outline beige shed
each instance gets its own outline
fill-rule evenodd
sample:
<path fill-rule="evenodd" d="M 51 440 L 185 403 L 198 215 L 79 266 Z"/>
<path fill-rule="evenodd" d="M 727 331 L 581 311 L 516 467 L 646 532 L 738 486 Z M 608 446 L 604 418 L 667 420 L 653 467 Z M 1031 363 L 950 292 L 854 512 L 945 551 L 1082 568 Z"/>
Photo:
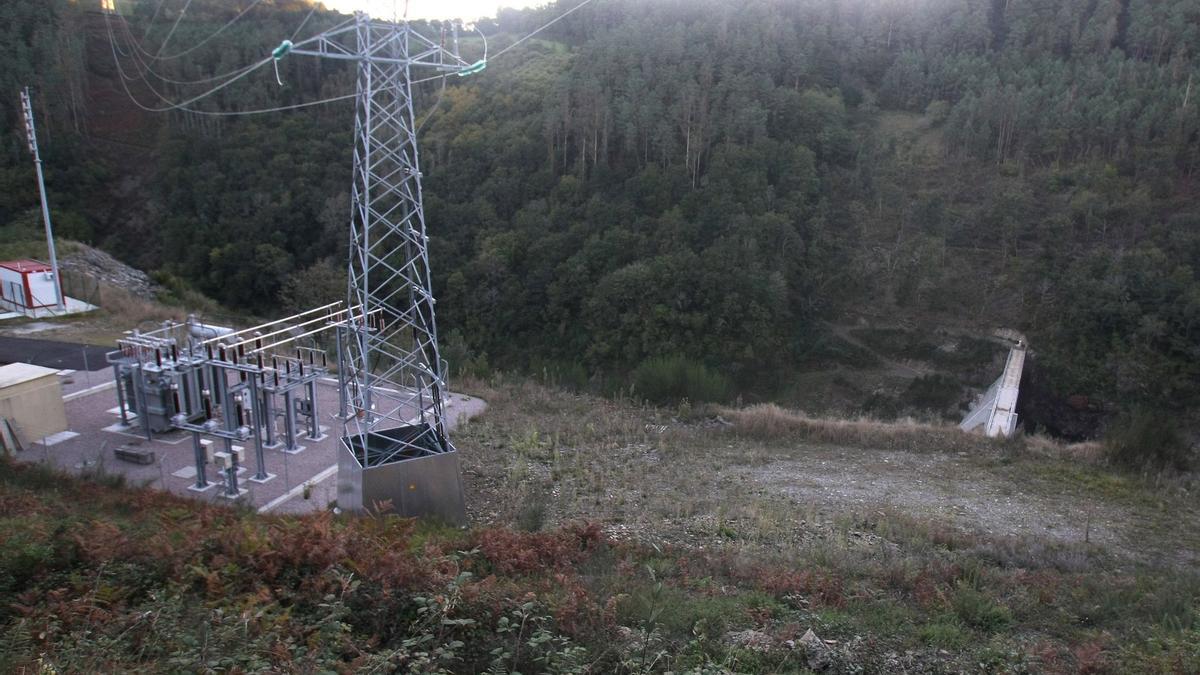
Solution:
<path fill-rule="evenodd" d="M 0 367 L 0 418 L 8 420 L 22 444 L 26 446 L 47 436 L 64 431 L 68 429 L 58 370 L 24 363 L 14 363 Z"/>

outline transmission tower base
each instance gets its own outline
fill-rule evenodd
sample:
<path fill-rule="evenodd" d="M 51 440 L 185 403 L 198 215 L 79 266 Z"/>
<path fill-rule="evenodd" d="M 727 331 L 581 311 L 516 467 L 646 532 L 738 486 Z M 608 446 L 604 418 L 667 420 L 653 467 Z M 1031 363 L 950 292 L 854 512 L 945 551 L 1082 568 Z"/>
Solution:
<path fill-rule="evenodd" d="M 374 432 L 367 435 L 367 448 L 362 447 L 362 437 L 355 435 L 343 437 L 339 449 L 338 472 L 338 507 L 353 512 L 392 513 L 406 517 L 433 518 L 455 526 L 467 525 L 467 520 L 458 453 L 448 441 L 438 441 L 426 423 Z M 366 467 L 359 459 L 366 457 Z M 381 458 L 387 458 L 386 463 L 378 463 Z"/>

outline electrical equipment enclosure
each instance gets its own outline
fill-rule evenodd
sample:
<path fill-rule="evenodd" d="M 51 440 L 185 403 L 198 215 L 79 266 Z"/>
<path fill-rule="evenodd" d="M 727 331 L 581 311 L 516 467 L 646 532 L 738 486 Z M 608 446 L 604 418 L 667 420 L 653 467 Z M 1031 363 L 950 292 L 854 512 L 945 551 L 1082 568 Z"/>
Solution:
<path fill-rule="evenodd" d="M 26 446 L 45 437 L 64 431 L 68 428 L 58 371 L 52 369 L 24 363 L 14 363 L 0 367 L 0 417 L 13 421 L 19 441 Z"/>
<path fill-rule="evenodd" d="M 458 453 L 447 440 L 440 452 L 417 453 L 413 452 L 403 453 L 392 462 L 364 467 L 359 460 L 358 436 L 349 436 L 342 439 L 339 450 L 338 475 L 338 508 L 357 512 L 381 509 L 407 517 L 432 517 L 452 525 L 466 525 L 467 519 L 462 489 Z M 368 455 L 391 454 L 394 448 L 415 437 L 426 435 L 428 425 L 420 424 L 381 431 L 367 436 L 372 446 L 366 449 Z"/>

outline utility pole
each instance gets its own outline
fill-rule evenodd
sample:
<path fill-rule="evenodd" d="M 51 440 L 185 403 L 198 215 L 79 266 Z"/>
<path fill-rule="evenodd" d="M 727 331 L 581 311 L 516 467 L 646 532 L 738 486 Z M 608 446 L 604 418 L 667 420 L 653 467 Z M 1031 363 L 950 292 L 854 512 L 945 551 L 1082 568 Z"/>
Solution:
<path fill-rule="evenodd" d="M 413 68 L 444 75 L 477 73 L 485 62 L 467 63 L 456 54 L 457 26 L 438 40 L 427 38 L 407 23 L 374 21 L 359 11 L 352 23 L 324 34 L 308 49 L 292 49 L 290 43 L 282 44 L 275 57 L 288 53 L 353 61 L 357 70 L 357 85 L 347 317 L 339 329 L 339 379 L 344 378 L 343 407 L 346 411 L 339 468 L 339 507 L 354 510 L 370 509 L 383 500 L 405 516 L 433 515 L 454 523 L 466 522 L 457 453 L 446 435 L 444 403 L 446 374 L 439 353 L 412 95 Z M 352 44 L 341 44 L 338 37 L 353 37 Z"/>
<path fill-rule="evenodd" d="M 40 195 L 41 207 L 45 228 L 48 250 L 53 277 L 57 309 L 65 312 L 65 305 L 63 297 L 49 210 L 43 174 L 42 162 L 39 151 L 29 89 L 25 87 L 21 93 L 21 100 L 27 134 L 28 147 L 33 156 Z"/>

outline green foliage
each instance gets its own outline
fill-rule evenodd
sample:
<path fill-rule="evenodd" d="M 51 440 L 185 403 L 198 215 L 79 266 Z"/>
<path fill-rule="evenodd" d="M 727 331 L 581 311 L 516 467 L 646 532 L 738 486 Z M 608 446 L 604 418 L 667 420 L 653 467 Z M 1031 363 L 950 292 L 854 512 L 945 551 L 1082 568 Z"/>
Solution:
<path fill-rule="evenodd" d="M 1090 0 L 997 3 L 782 0 L 655 2 L 615 0 L 575 12 L 514 51 L 510 63 L 446 85 L 417 86 L 419 114 L 431 112 L 420 137 L 431 258 L 443 335 L 461 337 L 450 360 L 456 374 L 487 375 L 493 368 L 526 369 L 575 387 L 599 373 L 624 373 L 651 358 L 673 355 L 720 367 L 732 390 L 780 391 L 795 371 L 835 362 L 869 367 L 870 359 L 847 346 L 809 340 L 815 320 L 864 306 L 885 317 L 1022 326 L 1059 394 L 1185 409 L 1200 402 L 1200 343 L 1193 328 L 1200 301 L 1200 220 L 1191 179 L 1200 167 L 1200 45 L 1188 0 L 1100 3 Z M 244 119 L 145 115 L 122 100 L 89 106 L 87 93 L 115 88 L 119 74 L 85 56 L 107 48 L 107 33 L 85 2 L 14 0 L 4 7 L 0 33 L 8 46 L 0 91 L 35 84 L 48 182 L 61 235 L 94 241 L 140 268 L 166 272 L 236 311 L 271 314 L 336 298 L 347 249 L 352 137 L 348 102 Z M 299 0 L 260 3 L 222 35 L 184 57 L 154 64 L 164 78 L 200 80 L 254 61 L 296 27 L 309 8 Z M 291 104 L 352 90 L 354 68 L 326 60 L 284 60 L 284 88 L 249 77 L 198 103 L 206 110 L 226 111 Z M 0 226 L 37 209 L 31 169 L 18 133 L 0 142 Z M 231 3 L 197 0 L 171 40 L 193 45 L 237 14 Z M 480 25 L 494 40 L 513 40 L 565 11 L 562 3 L 505 13 Z M 949 369 L 970 370 L 990 356 L 985 346 L 960 343 L 957 352 L 910 344 L 900 351 Z M 165 36 L 148 3 L 133 3 L 128 11 L 132 31 L 153 45 Z M 12 96 L 0 100 L 0 123 L 11 131 L 20 125 Z M 341 16 L 318 10 L 305 30 L 332 26 Z M 121 124 L 101 123 L 98 109 L 114 107 Z M 464 55 L 483 51 L 473 37 L 462 42 Z"/>
<path fill-rule="evenodd" d="M 952 600 L 952 608 L 958 619 L 968 626 L 984 632 L 993 632 L 1003 629 L 1009 625 L 1013 619 L 1011 611 L 1006 607 L 987 595 L 973 588 L 968 584 L 960 582 L 956 588 Z"/>
<path fill-rule="evenodd" d="M 797 360 L 804 368 L 815 368 L 841 366 L 858 369 L 879 368 L 883 362 L 868 350 L 834 335 L 826 333 L 813 336 L 802 336 L 801 345 L 797 347 Z"/>
<path fill-rule="evenodd" d="M 958 403 L 962 393 L 961 383 L 949 376 L 936 374 L 920 376 L 914 379 L 909 385 L 903 396 L 904 402 L 908 405 L 919 408 L 944 411 Z"/>
<path fill-rule="evenodd" d="M 685 399 L 695 402 L 719 402 L 725 400 L 729 391 L 729 384 L 723 376 L 701 364 L 693 362 L 681 356 L 649 358 L 637 366 L 631 374 L 632 391 L 635 396 L 658 403 L 675 403 Z"/>
<path fill-rule="evenodd" d="M 495 630 L 502 640 L 512 641 L 491 650 L 492 659 L 487 671 L 490 675 L 514 675 L 527 670 L 541 673 L 571 675 L 587 672 L 587 650 L 581 646 L 573 644 L 570 638 L 553 632 L 552 617 L 540 612 L 535 603 L 528 602 L 515 609 L 507 616 L 501 616 L 497 621 Z"/>
<path fill-rule="evenodd" d="M 1105 452 L 1109 461 L 1115 465 L 1129 469 L 1158 471 L 1164 469 L 1179 471 L 1187 470 L 1192 464 L 1194 453 L 1182 435 L 1176 417 L 1166 411 L 1143 408 L 1137 408 L 1120 417 L 1107 432 L 1105 439 Z"/>
<path fill-rule="evenodd" d="M 280 299 L 286 311 L 293 313 L 339 301 L 345 301 L 347 286 L 347 277 L 344 261 L 329 259 L 322 259 L 306 268 L 292 272 L 287 276 L 280 291 Z"/>
<path fill-rule="evenodd" d="M 919 629 L 919 636 L 922 641 L 931 646 L 941 649 L 957 650 L 966 646 L 971 638 L 969 631 L 965 630 L 962 621 L 955 615 L 938 616 L 934 621 L 924 625 Z"/>
<path fill-rule="evenodd" d="M 788 672 L 821 666 L 792 645 L 809 626 L 827 641 L 828 671 L 886 672 L 895 668 L 897 654 L 914 654 L 927 670 L 969 670 L 982 661 L 1001 671 L 1031 659 L 1029 634 L 1038 633 L 1038 663 L 1059 652 L 1096 661 L 1096 651 L 1142 672 L 1193 671 L 1200 580 L 1184 570 L 1116 566 L 1065 572 L 1032 559 L 1018 567 L 996 564 L 974 552 L 993 541 L 963 532 L 954 551 L 934 542 L 931 531 L 895 521 L 887 531 L 855 517 L 852 527 L 875 529 L 900 544 L 893 552 L 838 545 L 823 563 L 818 552 L 801 548 L 783 559 L 742 547 L 661 547 L 609 540 L 597 525 L 572 525 L 533 534 L 492 527 L 466 531 L 393 517 L 269 516 L 58 474 L 44 467 L 0 462 L 0 653 L 3 672 L 169 672 L 201 668 L 215 671 L 580 673 L 585 672 Z M 882 557 L 904 564 L 901 573 L 890 571 Z"/>

